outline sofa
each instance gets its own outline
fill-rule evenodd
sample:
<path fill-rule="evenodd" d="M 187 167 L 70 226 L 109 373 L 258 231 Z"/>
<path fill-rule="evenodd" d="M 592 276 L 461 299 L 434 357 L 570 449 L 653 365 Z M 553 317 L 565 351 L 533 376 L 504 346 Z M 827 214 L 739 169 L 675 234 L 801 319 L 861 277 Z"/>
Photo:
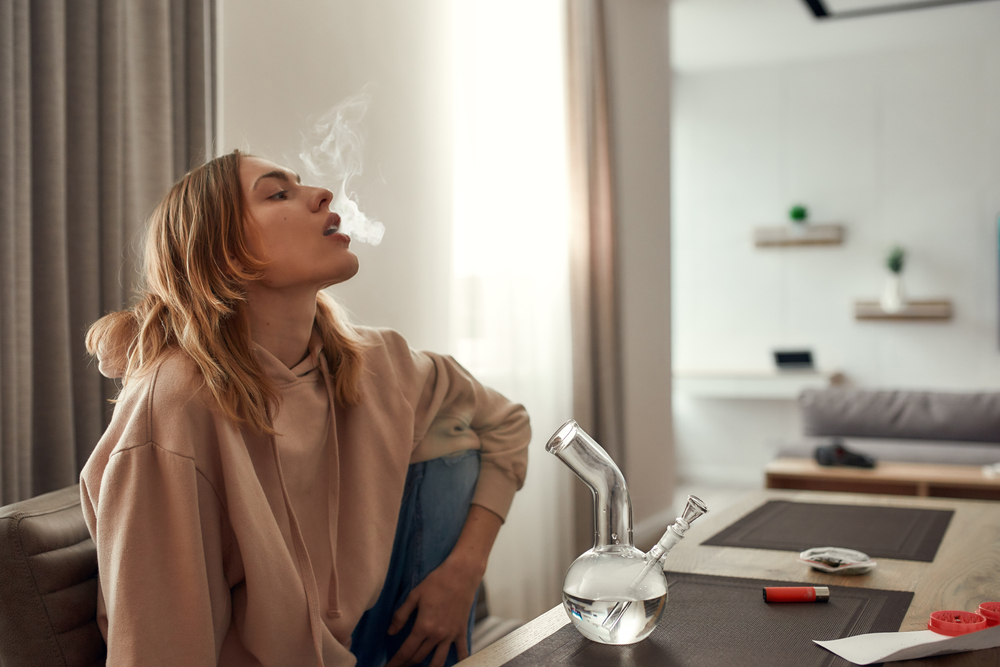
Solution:
<path fill-rule="evenodd" d="M 835 387 L 805 390 L 799 395 L 798 404 L 803 427 L 803 439 L 779 446 L 778 457 L 812 458 L 816 447 L 838 441 L 850 450 L 869 455 L 877 461 L 885 461 L 976 466 L 992 466 L 1000 462 L 1000 392 L 955 393 L 905 390 L 873 390 Z"/>
<path fill-rule="evenodd" d="M 1000 500 L 1000 393 L 986 392 L 953 393 L 905 390 L 875 390 L 837 387 L 802 391 L 798 400 L 804 435 L 793 442 L 780 443 L 776 448 L 776 456 L 764 468 L 766 488 L 771 488 Z M 856 463 L 857 467 L 840 463 Z"/>

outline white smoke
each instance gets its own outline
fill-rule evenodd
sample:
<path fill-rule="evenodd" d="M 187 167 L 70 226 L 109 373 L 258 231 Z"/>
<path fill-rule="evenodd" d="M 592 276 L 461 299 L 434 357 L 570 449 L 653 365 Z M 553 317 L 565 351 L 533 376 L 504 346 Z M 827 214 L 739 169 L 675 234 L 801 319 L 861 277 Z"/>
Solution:
<path fill-rule="evenodd" d="M 363 92 L 346 99 L 329 110 L 320 117 L 309 134 L 303 136 L 302 150 L 299 156 L 312 180 L 318 184 L 329 184 L 336 195 L 329 208 L 341 216 L 340 231 L 361 242 L 376 246 L 381 242 L 385 229 L 383 223 L 368 217 L 359 209 L 354 193 L 347 194 L 348 180 L 362 172 L 361 158 L 363 141 L 357 129 L 370 103 L 370 96 Z"/>

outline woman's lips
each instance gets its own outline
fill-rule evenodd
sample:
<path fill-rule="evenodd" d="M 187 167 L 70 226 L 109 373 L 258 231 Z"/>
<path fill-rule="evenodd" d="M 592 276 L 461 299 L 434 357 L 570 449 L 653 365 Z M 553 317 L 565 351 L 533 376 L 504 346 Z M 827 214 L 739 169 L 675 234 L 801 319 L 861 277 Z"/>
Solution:
<path fill-rule="evenodd" d="M 327 226 L 323 233 L 326 236 L 337 232 L 339 229 L 341 221 L 339 214 L 331 212 L 327 221 Z"/>

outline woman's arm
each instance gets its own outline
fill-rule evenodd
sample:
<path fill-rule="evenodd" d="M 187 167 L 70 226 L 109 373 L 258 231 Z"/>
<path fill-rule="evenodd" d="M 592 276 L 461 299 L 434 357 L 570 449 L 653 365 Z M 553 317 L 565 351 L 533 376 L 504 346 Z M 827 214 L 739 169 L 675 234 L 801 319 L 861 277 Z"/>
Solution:
<path fill-rule="evenodd" d="M 229 591 L 222 569 L 223 513 L 213 489 L 196 470 L 192 460 L 168 451 L 151 442 L 114 453 L 103 470 L 86 469 L 81 481 L 87 523 L 97 545 L 101 593 L 106 612 L 97 619 L 108 643 L 108 665 L 173 665 L 214 666 L 230 617 Z"/>
<path fill-rule="evenodd" d="M 504 519 L 516 492 L 523 484 L 525 478 L 531 429 L 526 409 L 479 382 L 453 358 L 429 353 L 413 352 L 414 368 L 419 369 L 420 378 L 412 383 L 422 393 L 412 399 L 415 417 L 414 449 L 410 463 L 451 455 L 464 450 L 474 449 L 480 451 L 480 472 L 472 502 L 491 511 Z"/>
<path fill-rule="evenodd" d="M 410 463 L 427 461 L 469 450 L 479 450 L 480 468 L 469 511 L 458 540 L 444 562 L 413 589 L 393 618 L 389 634 L 399 633 L 416 611 L 414 627 L 388 665 L 394 667 L 422 660 L 433 652 L 432 667 L 442 665 L 452 644 L 456 644 L 460 658 L 468 655 L 467 639 L 469 615 L 494 542 L 515 494 L 524 482 L 531 431 L 527 413 L 524 408 L 483 385 L 451 357 L 411 350 L 397 333 L 382 331 L 387 348 L 396 359 L 396 369 L 399 386 L 403 387 L 414 414 L 414 449 Z"/>
<path fill-rule="evenodd" d="M 467 637 L 469 615 L 477 590 L 486 570 L 489 554 L 503 522 L 498 515 L 478 505 L 472 504 L 458 540 L 450 555 L 415 588 L 394 615 L 388 634 L 395 634 L 403 628 L 413 611 L 417 609 L 417 617 L 408 637 L 386 667 L 398 667 L 421 662 L 432 650 L 435 654 L 430 667 L 439 667 L 444 664 L 451 645 L 456 644 L 459 660 L 469 656 Z"/>

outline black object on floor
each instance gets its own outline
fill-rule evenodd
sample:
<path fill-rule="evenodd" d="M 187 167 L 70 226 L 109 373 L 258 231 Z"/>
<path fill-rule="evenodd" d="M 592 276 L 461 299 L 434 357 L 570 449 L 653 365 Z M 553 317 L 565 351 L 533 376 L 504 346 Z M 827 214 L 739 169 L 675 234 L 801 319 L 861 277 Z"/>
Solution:
<path fill-rule="evenodd" d="M 814 453 L 815 459 L 820 466 L 843 466 L 865 468 L 874 468 L 876 464 L 875 458 L 862 453 L 849 450 L 839 440 L 829 445 L 816 446 Z"/>
<path fill-rule="evenodd" d="M 813 643 L 814 639 L 825 640 L 875 632 L 892 632 L 898 630 L 913 597 L 913 593 L 837 586 L 830 586 L 831 600 L 825 604 L 765 603 L 761 598 L 762 587 L 797 585 L 788 582 L 668 572 L 669 598 L 658 626 L 647 639 L 629 646 L 609 646 L 588 641 L 570 624 L 549 636 L 524 653 L 505 663 L 504 667 L 540 667 L 559 665 L 586 667 L 717 667 L 723 665 L 737 665 L 744 667 L 848 667 L 851 663 Z"/>
<path fill-rule="evenodd" d="M 862 551 L 873 559 L 884 558 L 929 562 L 933 561 L 954 511 L 894 507 L 769 501 L 703 542 L 702 545 L 752 548 L 800 552 L 813 547 L 833 546 Z"/>

